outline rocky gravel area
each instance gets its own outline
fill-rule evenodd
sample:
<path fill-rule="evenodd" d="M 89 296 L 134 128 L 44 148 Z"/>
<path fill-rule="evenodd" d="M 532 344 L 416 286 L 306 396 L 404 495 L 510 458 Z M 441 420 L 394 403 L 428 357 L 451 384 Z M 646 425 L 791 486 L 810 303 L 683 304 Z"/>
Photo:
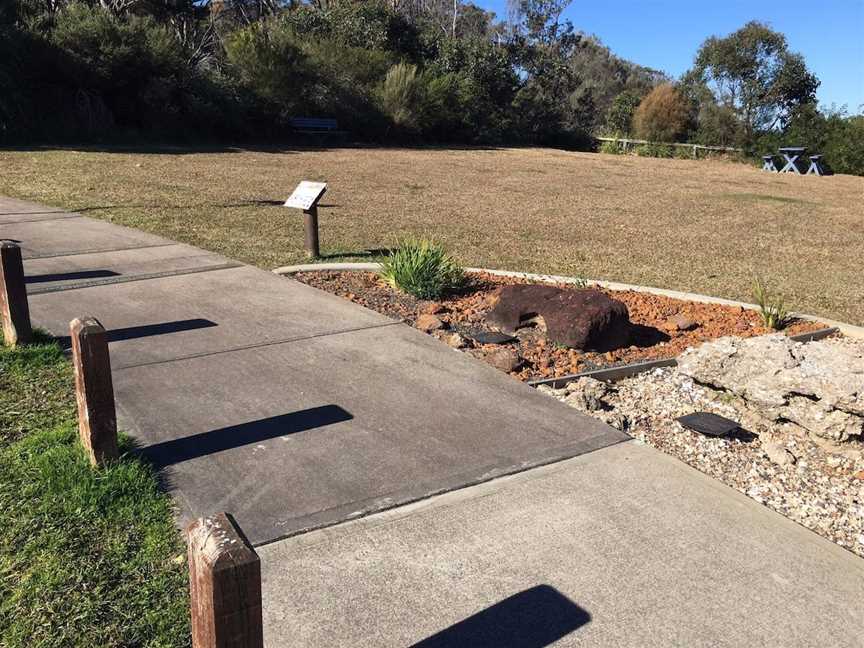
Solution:
<path fill-rule="evenodd" d="M 662 368 L 610 385 L 586 378 L 557 390 L 542 386 L 538 389 L 627 432 L 634 438 L 670 454 L 864 558 L 864 444 L 858 439 L 838 445 L 815 437 L 794 424 L 771 422 L 755 415 L 735 396 L 700 385 L 673 368 Z M 686 429 L 673 419 L 697 411 L 712 412 L 739 422 L 741 428 L 727 437 L 714 438 Z M 864 354 L 864 341 L 836 338 L 823 343 L 855 348 Z"/>

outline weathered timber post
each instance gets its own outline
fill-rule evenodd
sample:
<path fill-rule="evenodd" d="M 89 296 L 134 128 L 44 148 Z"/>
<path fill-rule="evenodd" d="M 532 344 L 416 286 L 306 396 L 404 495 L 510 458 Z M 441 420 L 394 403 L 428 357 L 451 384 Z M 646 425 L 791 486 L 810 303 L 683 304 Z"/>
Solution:
<path fill-rule="evenodd" d="M 29 343 L 32 339 L 32 330 L 20 247 L 16 244 L 9 241 L 3 241 L 0 245 L 0 315 L 5 343 L 10 346 Z"/>
<path fill-rule="evenodd" d="M 196 520 L 187 528 L 187 540 L 190 587 L 190 604 L 193 648 L 263 648 L 263 629 L 260 558 L 231 519 L 225 512 L 213 516 Z"/>
<path fill-rule="evenodd" d="M 80 439 L 94 466 L 102 466 L 107 462 L 118 458 L 116 412 L 106 329 L 93 317 L 74 319 L 70 324 Z"/>
<path fill-rule="evenodd" d="M 318 258 L 320 255 L 319 238 L 318 215 L 317 205 L 313 205 L 304 212 L 305 247 L 307 255 L 311 258 Z"/>
<path fill-rule="evenodd" d="M 326 191 L 328 185 L 323 182 L 302 181 L 285 202 L 285 206 L 301 209 L 304 215 L 305 249 L 307 254 L 310 258 L 320 258 L 318 217 L 318 202 Z"/>

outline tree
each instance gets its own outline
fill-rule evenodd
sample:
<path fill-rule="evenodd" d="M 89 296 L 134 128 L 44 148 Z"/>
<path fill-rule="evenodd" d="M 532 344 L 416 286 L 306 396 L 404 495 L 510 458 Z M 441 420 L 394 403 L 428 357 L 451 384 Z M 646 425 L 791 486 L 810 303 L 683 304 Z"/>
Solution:
<path fill-rule="evenodd" d="M 633 124 L 636 135 L 650 141 L 663 142 L 673 142 L 687 132 L 691 119 L 691 106 L 684 96 L 670 84 L 666 83 L 656 87 L 643 99 L 634 113 Z"/>
<path fill-rule="evenodd" d="M 580 86 L 577 92 L 583 104 L 590 103 L 595 107 L 594 120 L 590 123 L 584 122 L 587 115 L 583 114 L 582 121 L 589 130 L 598 130 L 607 126 L 605 122 L 615 98 L 626 91 L 636 98 L 636 102 L 658 84 L 670 80 L 662 73 L 633 63 L 616 56 L 595 37 L 583 36 L 568 59 L 569 66 L 579 80 Z M 617 126 L 612 130 L 629 131 L 629 119 L 635 108 L 634 104 L 627 115 L 626 126 Z"/>
<path fill-rule="evenodd" d="M 820 82 L 807 68 L 801 55 L 789 51 L 785 36 L 754 20 L 725 38 L 711 37 L 704 42 L 697 54 L 694 67 L 688 74 L 688 81 L 704 85 L 712 94 L 716 102 L 734 111 L 742 125 L 746 139 L 750 142 L 758 132 L 784 126 L 795 106 L 815 101 L 815 92 Z"/>
<path fill-rule="evenodd" d="M 570 21 L 561 22 L 561 16 L 566 8 L 571 4 L 572 0 L 520 0 L 516 14 L 521 22 L 528 40 L 533 44 L 542 46 L 548 49 L 555 49 L 565 56 L 569 53 L 579 40 Z"/>
<path fill-rule="evenodd" d="M 616 96 L 606 115 L 606 127 L 609 132 L 616 135 L 626 135 L 630 133 L 634 114 L 641 101 L 639 95 L 632 91 L 624 91 Z"/>

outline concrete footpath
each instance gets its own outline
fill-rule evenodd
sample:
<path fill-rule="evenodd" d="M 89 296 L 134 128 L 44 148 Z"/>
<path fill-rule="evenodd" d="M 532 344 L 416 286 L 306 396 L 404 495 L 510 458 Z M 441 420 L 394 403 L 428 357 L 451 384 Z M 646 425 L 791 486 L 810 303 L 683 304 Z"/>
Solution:
<path fill-rule="evenodd" d="M 576 455 L 625 440 L 625 435 L 544 396 L 493 369 L 397 321 L 298 282 L 153 235 L 25 202 L 2 199 L 0 203 L 0 237 L 21 242 L 33 323 L 58 336 L 67 336 L 70 319 L 87 315 L 98 318 L 108 331 L 120 427 L 134 436 L 145 455 L 159 467 L 180 508 L 180 522 L 221 511 L 232 513 L 255 545 Z"/>
<path fill-rule="evenodd" d="M 108 328 L 120 422 L 162 472 L 179 505 L 181 522 L 223 510 L 234 514 L 262 557 L 267 646 L 483 646 L 537 648 L 544 646 L 862 646 L 864 622 L 864 564 L 862 560 L 681 463 L 619 433 L 402 324 L 297 282 L 162 238 L 21 201 L 0 199 L 0 238 L 18 240 L 23 247 L 33 323 L 63 337 L 72 318 L 92 314 Z"/>
<path fill-rule="evenodd" d="M 807 647 L 860 648 L 864 643 L 864 561 L 724 485 L 647 446 L 631 441 L 565 461 L 263 547 L 265 640 L 270 647 L 319 646 L 538 648 L 545 646 L 626 647 Z"/>

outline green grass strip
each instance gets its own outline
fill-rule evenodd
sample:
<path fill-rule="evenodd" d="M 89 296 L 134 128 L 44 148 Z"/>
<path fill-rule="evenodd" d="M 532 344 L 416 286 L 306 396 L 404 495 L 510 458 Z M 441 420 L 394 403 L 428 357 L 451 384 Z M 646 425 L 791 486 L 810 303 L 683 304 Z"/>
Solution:
<path fill-rule="evenodd" d="M 54 342 L 43 339 L 38 344 L 19 349 L 0 349 L 0 510 L 3 514 L 0 530 L 0 645 L 5 647 L 130 646 L 189 646 L 187 576 L 184 547 L 173 521 L 170 498 L 160 490 L 153 468 L 130 454 L 131 441 L 121 438 L 121 460 L 103 470 L 92 469 L 78 442 L 71 365 Z"/>

